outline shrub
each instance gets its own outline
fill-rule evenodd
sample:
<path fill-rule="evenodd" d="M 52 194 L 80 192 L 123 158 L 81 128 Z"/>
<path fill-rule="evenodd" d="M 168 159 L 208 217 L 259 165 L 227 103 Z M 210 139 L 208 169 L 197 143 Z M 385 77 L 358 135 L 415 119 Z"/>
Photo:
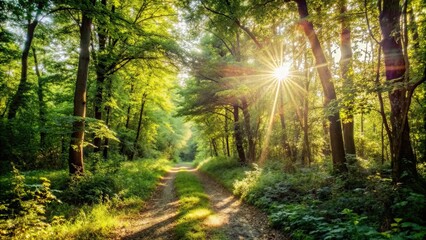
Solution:
<path fill-rule="evenodd" d="M 42 235 L 46 235 L 50 226 L 46 219 L 46 205 L 53 201 L 58 201 L 52 193 L 50 189 L 50 181 L 46 178 L 39 178 L 43 182 L 38 185 L 25 186 L 25 178 L 14 165 L 13 167 L 13 175 L 10 193 L 10 198 L 8 202 L 0 203 L 0 236 L 8 237 L 18 239 L 41 237 Z M 36 188 L 33 191 L 32 188 Z"/>
<path fill-rule="evenodd" d="M 65 202 L 70 203 L 75 205 L 92 204 L 102 203 L 107 201 L 111 198 L 118 196 L 119 190 L 116 181 L 114 177 L 110 175 L 101 174 L 97 174 L 93 175 L 88 173 L 84 176 L 78 176 L 71 178 L 69 185 L 61 194 L 61 199 Z"/>

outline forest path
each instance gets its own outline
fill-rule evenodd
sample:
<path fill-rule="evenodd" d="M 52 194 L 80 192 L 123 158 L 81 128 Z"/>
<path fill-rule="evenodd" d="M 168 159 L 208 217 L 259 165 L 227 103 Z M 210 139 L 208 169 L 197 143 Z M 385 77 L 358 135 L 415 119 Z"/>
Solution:
<path fill-rule="evenodd" d="M 245 204 L 235 197 L 221 185 L 206 175 L 200 172 L 189 164 L 176 164 L 169 172 L 163 180 L 153 197 L 147 204 L 147 207 L 138 218 L 133 220 L 130 226 L 118 233 L 117 239 L 177 239 L 174 235 L 174 227 L 176 224 L 178 209 L 178 201 L 175 193 L 173 184 L 177 172 L 182 171 L 190 172 L 196 175 L 203 185 L 205 193 L 210 196 L 210 203 L 215 214 L 214 222 L 208 223 L 210 228 L 218 229 L 222 234 L 220 235 L 230 240 L 239 239 L 287 239 L 279 231 L 272 229 L 268 226 L 268 220 L 266 215 L 255 207 Z"/>

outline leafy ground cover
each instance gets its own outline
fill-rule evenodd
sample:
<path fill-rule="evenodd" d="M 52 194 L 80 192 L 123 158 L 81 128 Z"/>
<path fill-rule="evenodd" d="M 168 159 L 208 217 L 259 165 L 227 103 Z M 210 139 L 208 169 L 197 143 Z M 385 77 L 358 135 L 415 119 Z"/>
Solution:
<path fill-rule="evenodd" d="M 107 238 L 113 229 L 125 224 L 120 219 L 125 215 L 139 213 L 145 200 L 149 197 L 154 190 L 159 179 L 171 165 L 167 159 L 142 159 L 137 161 L 117 163 L 112 161 L 100 163 L 102 167 L 93 166 L 81 179 L 69 179 L 66 170 L 50 171 L 41 171 L 19 172 L 15 167 L 12 173 L 0 176 L 0 186 L 2 190 L 0 201 L 0 236 L 15 239 L 31 238 L 40 239 L 98 239 Z"/>
<path fill-rule="evenodd" d="M 417 194 L 405 189 L 393 189 L 390 179 L 377 174 L 357 173 L 341 178 L 330 175 L 327 170 L 315 166 L 290 173 L 283 172 L 284 166 L 276 162 L 268 162 L 262 167 L 254 165 L 250 168 L 242 166 L 236 161 L 230 159 L 218 158 L 200 163 L 200 169 L 214 177 L 235 194 L 239 196 L 244 200 L 266 211 L 272 224 L 285 232 L 293 239 L 422 239 L 426 236 L 425 217 L 426 196 Z"/>

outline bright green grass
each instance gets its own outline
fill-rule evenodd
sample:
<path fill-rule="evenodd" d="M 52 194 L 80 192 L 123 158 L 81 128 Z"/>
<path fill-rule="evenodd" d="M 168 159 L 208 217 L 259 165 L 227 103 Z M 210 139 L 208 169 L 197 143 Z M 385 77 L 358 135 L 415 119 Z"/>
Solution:
<path fill-rule="evenodd" d="M 30 233 L 36 239 L 107 239 L 115 228 L 129 224 L 124 220 L 127 215 L 137 214 L 142 209 L 144 201 L 151 195 L 162 175 L 169 169 L 171 165 L 170 161 L 163 159 L 143 159 L 130 162 L 124 162 L 117 172 L 113 173 L 108 173 L 102 172 L 96 173 L 100 177 L 104 176 L 113 177 L 120 190 L 116 197 L 111 198 L 111 200 L 100 204 L 76 206 L 71 204 L 63 203 L 56 203 L 49 207 L 50 211 L 50 227 L 42 231 Z M 46 177 L 51 181 L 53 190 L 64 186 L 69 181 L 67 170 L 35 171 L 23 172 L 26 184 L 31 185 L 40 183 L 40 177 Z M 2 190 L 10 188 L 11 173 L 0 176 L 0 186 Z"/>
<path fill-rule="evenodd" d="M 188 172 L 179 172 L 176 177 L 175 184 L 180 206 L 179 209 L 179 219 L 176 228 L 177 238 L 190 240 L 197 239 L 207 239 L 208 226 L 204 223 L 208 218 L 214 214 L 210 208 L 209 197 L 204 192 L 203 187 L 195 175 Z"/>
<path fill-rule="evenodd" d="M 227 158 L 215 158 L 211 159 L 207 159 L 199 163 L 200 170 L 206 173 L 217 180 L 225 186 L 228 190 L 233 191 L 235 181 L 242 180 L 245 176 L 245 171 L 249 171 L 251 169 L 246 166 L 241 166 L 235 159 Z"/>

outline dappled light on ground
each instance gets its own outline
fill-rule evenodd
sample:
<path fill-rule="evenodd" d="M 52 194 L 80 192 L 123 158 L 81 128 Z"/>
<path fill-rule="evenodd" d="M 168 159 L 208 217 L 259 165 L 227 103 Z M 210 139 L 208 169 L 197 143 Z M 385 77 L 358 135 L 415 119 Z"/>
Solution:
<path fill-rule="evenodd" d="M 190 239 L 199 239 L 204 236 L 203 232 L 196 231 L 192 232 L 190 228 L 186 229 L 185 225 L 206 228 L 206 239 L 286 239 L 280 233 L 269 228 L 266 215 L 255 208 L 244 204 L 221 186 L 210 178 L 199 172 L 188 164 L 179 164 L 170 170 L 167 176 L 163 178 L 158 191 L 151 200 L 147 203 L 146 208 L 140 215 L 136 216 L 128 227 L 118 234 L 117 239 L 177 239 L 176 227 L 190 231 L 185 234 Z M 204 192 L 195 192 L 192 197 L 186 197 L 178 201 L 175 190 L 174 182 L 178 172 L 187 172 L 195 175 L 201 182 Z M 182 205 L 189 207 L 199 205 L 202 199 L 208 199 L 211 206 L 192 208 L 183 217 L 179 215 L 178 210 Z M 192 225 L 199 222 L 203 223 L 200 225 Z"/>

